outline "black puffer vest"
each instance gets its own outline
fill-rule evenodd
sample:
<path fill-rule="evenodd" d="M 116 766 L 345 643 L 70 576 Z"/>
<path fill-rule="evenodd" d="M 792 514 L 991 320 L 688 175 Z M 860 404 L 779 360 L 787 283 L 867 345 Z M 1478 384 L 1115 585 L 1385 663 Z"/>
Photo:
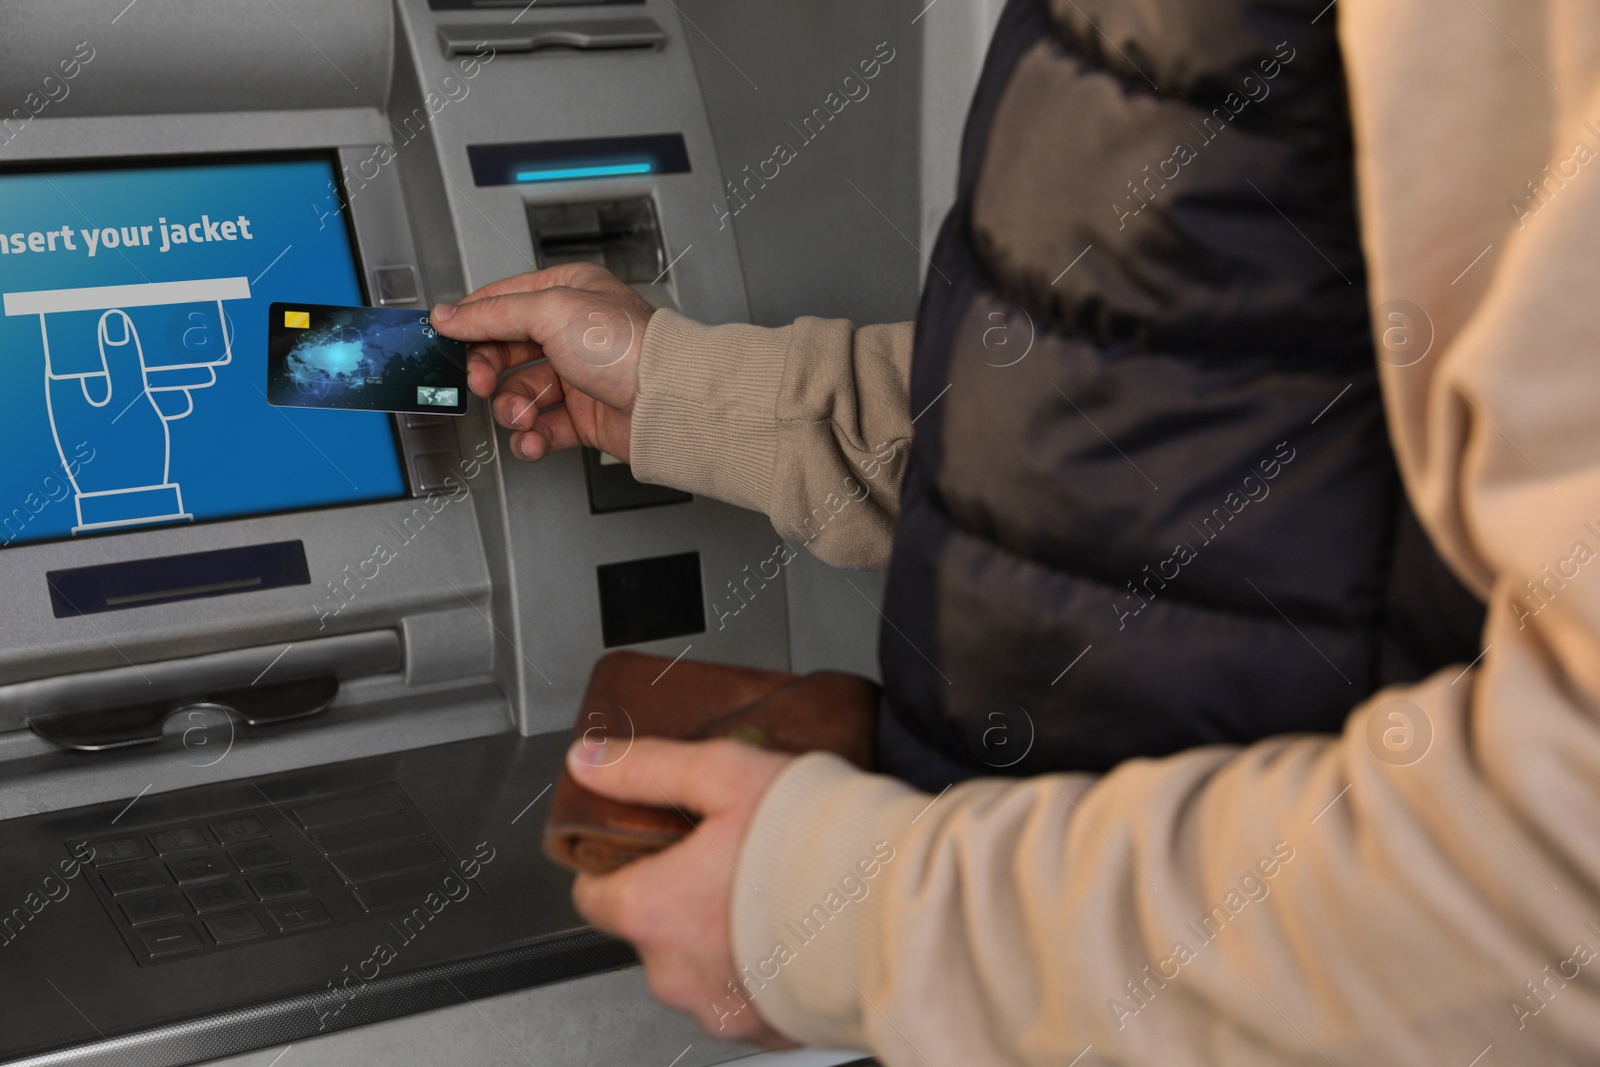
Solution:
<path fill-rule="evenodd" d="M 1323 0 L 1012 0 L 1003 14 L 967 124 L 958 197 L 937 242 L 917 324 L 911 400 L 918 419 L 887 588 L 881 654 L 887 696 L 880 731 L 883 767 L 929 789 L 977 774 L 1105 769 L 1127 758 L 1287 732 L 1334 730 L 1369 691 L 1472 654 L 1482 610 L 1444 571 L 1406 507 L 1389 447 L 1375 369 L 1353 187 L 1351 134 L 1334 17 Z"/>

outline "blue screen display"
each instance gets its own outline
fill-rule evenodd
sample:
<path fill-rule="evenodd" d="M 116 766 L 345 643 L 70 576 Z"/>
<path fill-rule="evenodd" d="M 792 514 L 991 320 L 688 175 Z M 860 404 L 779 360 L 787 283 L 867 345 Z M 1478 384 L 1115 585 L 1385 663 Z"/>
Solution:
<path fill-rule="evenodd" d="M 390 415 L 378 413 L 274 408 L 265 400 L 268 305 L 286 301 L 347 305 L 362 303 L 357 268 L 342 218 L 328 213 L 334 170 L 329 160 L 281 161 L 0 174 L 0 403 L 0 546 L 402 497 L 407 488 Z"/>

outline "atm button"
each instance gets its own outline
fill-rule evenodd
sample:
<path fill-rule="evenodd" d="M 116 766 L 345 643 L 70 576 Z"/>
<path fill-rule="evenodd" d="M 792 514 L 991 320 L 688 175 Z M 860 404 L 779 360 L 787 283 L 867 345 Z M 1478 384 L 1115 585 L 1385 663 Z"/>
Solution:
<path fill-rule="evenodd" d="M 254 913 L 246 911 L 216 917 L 205 920 L 205 926 L 219 944 L 265 936 L 268 932 Z"/>
<path fill-rule="evenodd" d="M 92 842 L 91 846 L 93 850 L 92 861 L 96 867 L 146 858 L 146 853 L 136 838 L 129 837 Z"/>
<path fill-rule="evenodd" d="M 120 906 L 130 924 L 137 926 L 178 917 L 183 914 L 182 908 L 170 894 L 151 894 L 123 901 Z"/>
<path fill-rule="evenodd" d="M 419 302 L 420 296 L 417 275 L 411 266 L 379 267 L 372 272 L 374 295 L 379 306 L 388 307 Z"/>
<path fill-rule="evenodd" d="M 224 882 L 185 890 L 184 894 L 198 915 L 231 909 L 246 902 L 245 896 L 235 882 Z"/>
<path fill-rule="evenodd" d="M 169 861 L 167 867 L 179 884 L 203 881 L 226 874 L 227 870 L 215 854 L 205 853 Z"/>
<path fill-rule="evenodd" d="M 208 843 L 202 832 L 192 828 L 185 827 L 157 832 L 148 835 L 148 840 L 159 856 L 164 856 L 171 853 L 207 847 Z"/>
<path fill-rule="evenodd" d="M 403 806 L 400 800 L 392 794 L 383 792 L 366 794 L 338 799 L 296 808 L 293 813 L 307 830 L 315 831 L 346 822 L 401 810 Z"/>
<path fill-rule="evenodd" d="M 423 903 L 430 894 L 438 893 L 442 895 L 443 879 L 435 872 L 389 879 L 364 886 L 358 886 L 353 891 L 359 903 L 369 912 L 409 904 Z"/>
<path fill-rule="evenodd" d="M 446 451 L 429 451 L 416 454 L 414 460 L 416 479 L 419 490 L 426 491 L 450 488 L 450 480 L 456 472 L 458 460 L 454 453 Z"/>
<path fill-rule="evenodd" d="M 239 817 L 212 824 L 211 828 L 222 845 L 227 846 L 243 841 L 269 837 L 270 833 L 261 820 L 253 817 Z"/>
<path fill-rule="evenodd" d="M 330 856 L 386 845 L 421 839 L 426 836 L 422 828 L 403 815 L 368 822 L 314 834 L 313 840 L 317 847 Z"/>
<path fill-rule="evenodd" d="M 315 899 L 304 900 L 270 905 L 266 908 L 281 932 L 287 932 L 328 923 L 331 919 L 325 907 Z"/>
<path fill-rule="evenodd" d="M 150 955 L 158 957 L 205 947 L 205 942 L 192 926 L 184 924 L 156 928 L 140 932 L 140 937 Z"/>
<path fill-rule="evenodd" d="M 274 872 L 250 878 L 249 883 L 259 899 L 263 901 L 268 901 L 300 895 L 308 892 L 308 887 L 305 881 L 299 876 L 290 872 Z"/>
<path fill-rule="evenodd" d="M 337 870 L 350 882 L 358 884 L 392 876 L 445 865 L 447 859 L 432 843 L 424 841 L 414 844 L 347 854 L 332 860 Z"/>
<path fill-rule="evenodd" d="M 108 890 L 115 896 L 121 896 L 131 893 L 164 886 L 165 882 L 159 870 L 151 864 L 138 864 L 140 865 L 119 868 L 108 872 L 102 876 Z"/>
<path fill-rule="evenodd" d="M 239 870 L 244 872 L 288 865 L 289 858 L 275 846 L 267 844 L 249 846 L 229 851 L 229 855 Z"/>

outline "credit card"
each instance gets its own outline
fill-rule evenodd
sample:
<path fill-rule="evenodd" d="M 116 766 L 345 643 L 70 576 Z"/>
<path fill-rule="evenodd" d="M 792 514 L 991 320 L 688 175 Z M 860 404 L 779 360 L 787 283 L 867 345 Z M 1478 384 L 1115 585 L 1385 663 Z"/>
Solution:
<path fill-rule="evenodd" d="M 456 415 L 465 414 L 468 397 L 465 344 L 436 334 L 425 311 L 273 302 L 269 309 L 266 399 L 274 406 Z"/>

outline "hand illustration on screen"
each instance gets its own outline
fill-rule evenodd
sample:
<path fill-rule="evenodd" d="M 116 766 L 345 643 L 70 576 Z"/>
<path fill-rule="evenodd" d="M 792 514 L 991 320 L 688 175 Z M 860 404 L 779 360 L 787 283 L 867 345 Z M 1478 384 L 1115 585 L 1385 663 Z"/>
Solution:
<path fill-rule="evenodd" d="M 181 486 L 171 479 L 172 448 L 169 425 L 194 411 L 194 392 L 216 384 L 216 369 L 232 362 L 232 339 L 222 301 L 249 298 L 248 282 L 240 278 L 5 294 L 5 314 L 39 316 L 48 407 L 56 447 L 74 487 L 78 517 L 74 534 L 193 519 L 184 507 Z M 87 441 L 102 458 L 91 470 L 69 463 L 62 442 Z M 173 319 L 172 310 L 214 302 L 221 337 L 212 338 L 201 312 Z M 164 333 L 157 327 L 163 314 L 181 328 Z"/>

